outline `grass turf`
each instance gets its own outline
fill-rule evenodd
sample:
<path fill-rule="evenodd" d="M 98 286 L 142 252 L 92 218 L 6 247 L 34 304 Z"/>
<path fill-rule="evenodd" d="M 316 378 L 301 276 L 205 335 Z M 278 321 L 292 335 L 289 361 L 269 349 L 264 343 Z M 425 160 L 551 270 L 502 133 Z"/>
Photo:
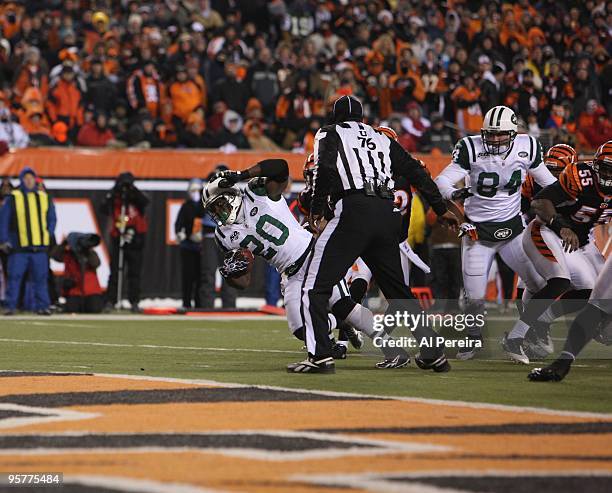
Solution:
<path fill-rule="evenodd" d="M 379 359 L 370 346 L 362 354 L 352 352 L 347 360 L 337 362 L 337 373 L 333 375 L 290 375 L 285 372 L 285 364 L 304 358 L 300 343 L 288 335 L 285 321 L 259 321 L 187 320 L 178 317 L 174 320 L 124 320 L 59 320 L 51 318 L 30 320 L 3 319 L 0 323 L 0 370 L 49 371 L 68 371 L 129 374 L 213 380 L 227 382 L 384 395 L 406 396 L 542 407 L 554 409 L 607 412 L 612 411 L 612 390 L 608 384 L 612 364 L 609 349 L 592 342 L 564 382 L 556 384 L 530 383 L 525 379 L 530 367 L 543 365 L 534 363 L 528 367 L 501 360 L 452 361 L 453 370 L 445 375 L 421 371 L 412 364 L 410 368 L 398 370 L 376 370 L 372 365 Z M 497 347 L 495 340 L 503 328 L 509 325 L 494 322 L 489 347 Z"/>

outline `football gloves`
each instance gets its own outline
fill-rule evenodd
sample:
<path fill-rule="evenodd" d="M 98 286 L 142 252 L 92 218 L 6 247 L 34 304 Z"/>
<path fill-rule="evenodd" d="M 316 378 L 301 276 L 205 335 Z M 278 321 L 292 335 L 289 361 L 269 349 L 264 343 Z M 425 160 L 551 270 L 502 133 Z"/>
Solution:
<path fill-rule="evenodd" d="M 478 240 L 478 234 L 476 226 L 467 222 L 463 222 L 459 227 L 459 232 L 458 236 L 461 237 L 468 235 L 470 239 L 474 241 Z"/>
<path fill-rule="evenodd" d="M 452 201 L 453 200 L 460 200 L 458 201 L 464 200 L 469 197 L 473 196 L 473 194 L 468 187 L 458 189 L 453 192 L 451 196 Z"/>
<path fill-rule="evenodd" d="M 244 256 L 240 250 L 233 250 L 226 255 L 220 268 L 220 274 L 225 278 L 238 278 L 248 273 L 250 264 L 249 260 Z"/>
<path fill-rule="evenodd" d="M 224 188 L 229 188 L 231 187 L 240 181 L 246 178 L 246 173 L 242 171 L 226 170 L 219 172 L 215 175 L 214 179 L 220 179 L 219 187 Z"/>

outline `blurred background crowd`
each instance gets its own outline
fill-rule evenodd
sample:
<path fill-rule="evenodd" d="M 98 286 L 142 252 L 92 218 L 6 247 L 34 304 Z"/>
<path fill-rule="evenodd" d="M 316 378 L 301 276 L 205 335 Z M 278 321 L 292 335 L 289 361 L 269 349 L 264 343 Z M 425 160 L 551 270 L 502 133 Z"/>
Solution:
<path fill-rule="evenodd" d="M 612 2 L 601 0 L 335 0 L 165 0 L 143 1 L 30 0 L 1 3 L 0 12 L 0 139 L 17 148 L 32 145 L 52 145 L 169 147 L 312 151 L 314 133 L 322 125 L 327 105 L 341 94 L 354 94 L 364 102 L 371 123 L 384 121 L 398 132 L 402 145 L 409 151 L 449 153 L 457 136 L 479 131 L 484 111 L 497 103 L 510 106 L 520 115 L 522 127 L 546 143 L 566 142 L 588 151 L 612 136 L 611 113 L 612 66 L 610 62 Z"/>

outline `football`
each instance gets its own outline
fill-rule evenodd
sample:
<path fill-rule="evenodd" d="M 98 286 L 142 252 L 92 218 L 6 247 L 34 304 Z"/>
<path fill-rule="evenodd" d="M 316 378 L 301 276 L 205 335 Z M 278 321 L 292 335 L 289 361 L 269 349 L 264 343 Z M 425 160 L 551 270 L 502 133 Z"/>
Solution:
<path fill-rule="evenodd" d="M 249 265 L 248 268 L 248 272 L 251 272 L 254 264 L 254 256 L 252 252 L 248 249 L 246 248 L 242 248 L 238 250 L 240 254 L 245 260 L 247 260 Z"/>

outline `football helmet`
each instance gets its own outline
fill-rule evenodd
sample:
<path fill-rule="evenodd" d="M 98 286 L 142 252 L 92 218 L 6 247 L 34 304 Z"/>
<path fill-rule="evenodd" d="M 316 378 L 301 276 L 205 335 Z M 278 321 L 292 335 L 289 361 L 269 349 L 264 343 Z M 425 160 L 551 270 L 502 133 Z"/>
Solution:
<path fill-rule="evenodd" d="M 612 140 L 609 140 L 598 148 L 594 156 L 592 166 L 597 175 L 598 183 L 603 192 L 608 195 L 612 194 Z"/>
<path fill-rule="evenodd" d="M 506 106 L 495 106 L 485 114 L 481 131 L 482 140 L 485 151 L 489 154 L 494 155 L 498 155 L 503 154 L 509 150 L 517 134 L 518 124 L 517 118 L 513 110 Z"/>
<path fill-rule="evenodd" d="M 310 153 L 307 158 L 304 164 L 303 169 L 303 175 L 305 182 L 308 187 L 312 186 L 316 165 L 315 166 L 314 154 Z"/>
<path fill-rule="evenodd" d="M 567 165 L 576 163 L 578 160 L 578 155 L 574 148 L 566 144 L 555 144 L 546 153 L 544 159 L 544 163 L 554 176 L 557 178 Z"/>
<path fill-rule="evenodd" d="M 387 126 L 380 125 L 374 129 L 384 134 L 393 140 L 398 141 L 398 136 L 395 130 Z"/>
<path fill-rule="evenodd" d="M 241 191 L 236 185 L 226 186 L 220 186 L 223 181 L 223 177 L 213 177 L 204 188 L 202 194 L 202 202 L 204 207 L 219 226 L 233 224 L 237 222 L 242 205 L 243 195 Z"/>

